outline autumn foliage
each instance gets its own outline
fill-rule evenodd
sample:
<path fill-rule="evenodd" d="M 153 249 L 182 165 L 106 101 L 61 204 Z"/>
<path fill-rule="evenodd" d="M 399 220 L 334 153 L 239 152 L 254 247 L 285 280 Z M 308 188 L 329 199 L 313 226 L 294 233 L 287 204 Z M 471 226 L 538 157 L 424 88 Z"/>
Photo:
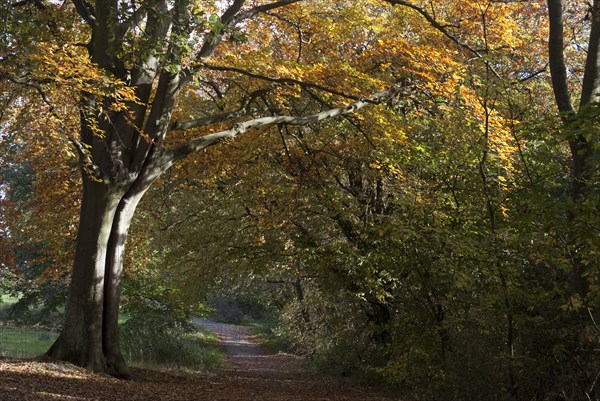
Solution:
<path fill-rule="evenodd" d="M 113 224 L 107 247 L 117 249 L 104 266 L 120 277 L 119 263 L 124 261 L 123 290 L 125 306 L 150 300 L 189 314 L 223 291 L 254 301 L 276 321 L 275 335 L 327 371 L 386 384 L 418 399 L 534 399 L 594 400 L 600 392 L 598 361 L 600 278 L 598 139 L 597 99 L 578 96 L 591 88 L 597 97 L 600 74 L 592 61 L 600 29 L 599 2 L 456 0 L 214 1 L 134 2 L 132 6 L 78 0 L 60 5 L 23 1 L 17 6 L 2 6 L 8 22 L 1 44 L 0 163 L 7 172 L 25 164 L 34 172 L 29 195 L 19 198 L 16 182 L 4 177 L 1 189 L 0 264 L 15 264 L 9 244 L 35 243 L 43 260 L 49 264 L 42 277 L 63 277 L 76 257 L 76 271 L 89 271 L 84 252 L 74 246 L 84 227 L 77 224 L 83 186 L 84 200 L 115 197 L 115 210 L 102 210 Z M 102 371 L 120 358 L 105 353 L 89 367 Z M 113 25 L 96 23 L 95 12 L 120 25 L 122 37 L 116 39 Z M 561 107 L 561 96 L 575 99 L 569 111 Z M 116 236 L 123 214 L 131 219 Z"/>

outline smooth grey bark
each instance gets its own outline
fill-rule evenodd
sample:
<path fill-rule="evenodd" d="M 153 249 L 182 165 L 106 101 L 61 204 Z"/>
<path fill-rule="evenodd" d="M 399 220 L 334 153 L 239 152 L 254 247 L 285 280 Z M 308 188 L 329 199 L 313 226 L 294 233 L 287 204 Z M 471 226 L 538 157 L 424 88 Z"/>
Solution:
<path fill-rule="evenodd" d="M 105 271 L 109 240 L 113 219 L 121 195 L 113 192 L 107 187 L 87 181 L 84 186 L 76 248 L 75 259 L 69 298 L 66 306 L 65 319 L 61 333 L 46 355 L 52 358 L 68 361 L 95 371 L 105 371 L 108 366 L 102 350 L 102 327 Z"/>
<path fill-rule="evenodd" d="M 563 13 L 562 0 L 548 0 L 549 32 L 549 64 L 551 75 L 552 85 L 556 103 L 560 112 L 566 113 L 570 113 L 574 111 L 568 86 L 567 77 L 567 70 L 564 58 L 564 36 Z"/>
<path fill-rule="evenodd" d="M 600 0 L 594 0 L 591 10 L 591 25 L 586 62 L 585 66 L 579 110 L 579 117 L 583 119 L 589 119 L 593 113 L 597 113 L 597 106 L 600 100 L 599 96 L 600 90 Z M 575 201 L 582 201 L 585 197 L 585 192 L 589 181 L 595 173 L 598 167 L 595 158 L 595 143 L 597 134 L 581 132 L 576 132 L 574 138 L 569 143 L 573 160 L 573 185 L 572 196 Z"/>
<path fill-rule="evenodd" d="M 586 105 L 592 103 L 597 103 L 600 99 L 598 98 L 600 90 L 600 1 L 594 0 L 591 10 L 591 26 L 588 44 L 588 49 L 582 85 L 582 92 L 580 101 L 580 105 Z"/>
<path fill-rule="evenodd" d="M 120 347 L 120 340 L 118 323 L 121 291 L 121 275 L 123 268 L 123 260 L 125 253 L 125 246 L 134 213 L 145 191 L 137 191 L 130 195 L 125 196 L 118 205 L 111 230 L 111 235 L 108 242 L 108 249 L 105 274 L 104 289 L 104 309 L 102 325 L 102 348 L 108 364 L 108 370 L 121 377 L 129 377 L 131 374 L 123 358 Z"/>
<path fill-rule="evenodd" d="M 159 72 L 159 63 L 152 53 L 145 59 L 140 60 L 129 73 L 138 101 L 130 103 L 128 113 L 114 112 L 97 122 L 95 131 L 91 125 L 98 121 L 89 117 L 103 116 L 101 111 L 112 99 L 98 99 L 89 94 L 82 93 L 81 132 L 79 141 L 74 141 L 79 152 L 83 181 L 83 194 L 72 279 L 62 333 L 47 353 L 47 357 L 68 361 L 93 370 L 127 378 L 130 374 L 120 350 L 118 320 L 120 297 L 120 283 L 126 239 L 134 212 L 143 194 L 162 171 L 154 165 L 158 146 L 166 133 L 179 89 L 179 73 Z M 124 77 L 123 62 L 117 58 L 119 42 L 116 33 L 119 28 L 116 1 L 98 0 L 93 14 L 93 30 L 89 49 L 91 58 L 112 75 Z M 145 31 L 153 39 L 167 34 L 173 20 L 180 23 L 188 7 L 187 0 L 176 1 L 172 11 L 173 19 L 168 18 L 167 1 L 151 0 L 143 6 L 153 7 L 154 13 L 150 13 Z M 177 62 L 178 50 L 176 45 L 170 45 L 168 59 Z M 159 78 L 153 101 L 147 106 L 157 74 Z M 183 24 L 171 33 L 176 36 L 184 28 Z M 94 133 L 98 130 L 105 132 L 101 137 Z M 143 129 L 144 135 L 140 135 L 139 129 Z"/>
<path fill-rule="evenodd" d="M 206 135 L 191 141 L 172 150 L 165 152 L 165 156 L 173 163 L 186 157 L 190 154 L 204 149 L 215 144 L 224 139 L 232 139 L 252 129 L 275 125 L 306 125 L 335 117 L 342 116 L 353 113 L 369 105 L 383 103 L 401 94 L 406 88 L 401 86 L 396 86 L 377 93 L 370 97 L 357 101 L 348 105 L 325 110 L 321 112 L 309 115 L 296 117 L 282 115 L 276 116 L 260 117 L 239 123 L 230 129 Z M 175 126 L 180 127 L 186 126 L 192 128 L 196 126 L 193 120 L 189 122 L 179 123 Z M 202 120 L 196 120 L 200 125 Z"/>

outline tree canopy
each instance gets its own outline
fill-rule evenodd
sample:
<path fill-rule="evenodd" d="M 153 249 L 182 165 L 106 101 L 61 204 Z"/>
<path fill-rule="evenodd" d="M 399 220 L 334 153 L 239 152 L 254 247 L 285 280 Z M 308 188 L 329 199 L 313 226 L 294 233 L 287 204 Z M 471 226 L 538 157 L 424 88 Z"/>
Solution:
<path fill-rule="evenodd" d="M 547 399 L 590 400 L 599 395 L 597 356 L 600 278 L 598 136 L 600 2 L 460 0 L 211 1 L 197 0 L 111 0 L 50 2 L 27 0 L 1 5 L 5 25 L 0 42 L 0 140 L 2 173 L 0 184 L 0 267 L 41 279 L 71 278 L 62 334 L 47 356 L 124 377 L 130 375 L 120 352 L 118 322 L 122 293 L 125 306 L 152 300 L 190 313 L 225 287 L 238 298 L 247 297 L 278 316 L 278 332 L 296 350 L 326 368 L 347 375 L 359 375 L 403 389 L 421 399 Z"/>

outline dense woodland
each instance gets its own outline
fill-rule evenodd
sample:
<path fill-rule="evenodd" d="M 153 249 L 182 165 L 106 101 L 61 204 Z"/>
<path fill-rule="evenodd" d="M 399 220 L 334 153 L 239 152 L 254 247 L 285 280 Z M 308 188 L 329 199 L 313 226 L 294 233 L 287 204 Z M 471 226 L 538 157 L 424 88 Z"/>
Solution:
<path fill-rule="evenodd" d="M 118 311 L 143 320 L 151 313 L 183 320 L 224 304 L 240 316 L 270 321 L 272 332 L 289 350 L 304 355 L 325 371 L 388 386 L 415 400 L 600 400 L 600 209 L 598 160 L 600 71 L 600 0 L 544 1 L 456 0 L 130 0 L 21 0 L 0 4 L 0 271 L 3 289 L 18 288 L 25 301 L 59 311 L 66 304 L 63 332 L 47 356 L 122 377 L 130 375 L 121 352 Z"/>

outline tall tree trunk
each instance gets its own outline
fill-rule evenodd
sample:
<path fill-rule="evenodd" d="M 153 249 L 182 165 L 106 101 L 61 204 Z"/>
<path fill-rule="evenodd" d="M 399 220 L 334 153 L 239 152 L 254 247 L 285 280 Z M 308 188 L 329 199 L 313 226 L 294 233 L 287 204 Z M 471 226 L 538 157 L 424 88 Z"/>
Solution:
<path fill-rule="evenodd" d="M 47 353 L 50 358 L 68 361 L 95 371 L 106 371 L 107 361 L 103 351 L 102 342 L 105 289 L 105 272 L 108 249 L 115 214 L 122 194 L 110 186 L 84 178 L 82 203 L 76 248 L 76 252 L 69 297 L 66 308 L 64 325 L 61 334 Z"/>
<path fill-rule="evenodd" d="M 75 262 L 63 329 L 59 337 L 47 353 L 49 358 L 68 361 L 95 371 L 104 372 L 122 378 L 131 378 L 131 373 L 121 353 L 118 320 L 119 315 L 121 280 L 126 241 L 134 213 L 149 184 L 145 184 L 142 189 L 137 188 L 124 193 L 123 185 L 108 185 L 84 178 L 85 183 L 78 235 Z"/>
<path fill-rule="evenodd" d="M 591 24 L 587 55 L 578 112 L 573 106 L 569 90 L 567 70 L 563 52 L 564 46 L 563 6 L 562 0 L 547 0 L 549 21 L 549 63 L 553 90 L 557 107 L 562 114 L 564 124 L 569 133 L 568 141 L 570 146 L 572 163 L 571 174 L 571 198 L 577 202 L 584 200 L 587 183 L 594 173 L 597 167 L 594 163 L 594 144 L 581 128 L 580 119 L 589 119 L 590 105 L 600 102 L 598 96 L 600 89 L 600 0 L 594 0 L 591 10 Z"/>
<path fill-rule="evenodd" d="M 590 133 L 585 131 L 585 121 L 592 117 L 592 113 L 596 113 L 599 100 L 598 95 L 600 91 L 600 0 L 594 0 L 591 9 L 591 26 L 588 41 L 588 48 L 581 90 L 581 95 L 578 111 L 573 107 L 569 90 L 567 70 L 563 53 L 564 45 L 563 6 L 562 0 L 547 0 L 550 32 L 549 33 L 549 61 L 553 90 L 557 107 L 562 114 L 563 125 L 568 134 L 568 142 L 571 152 L 571 162 L 570 197 L 576 204 L 580 204 L 586 199 L 591 179 L 597 171 L 598 166 L 594 153 L 596 139 Z M 587 279 L 585 275 L 585 267 L 582 261 L 583 255 L 568 251 L 572 266 L 570 274 L 570 280 L 571 292 L 585 298 L 587 294 Z M 572 228 L 577 229 L 574 225 L 581 214 L 577 209 L 573 209 L 568 214 L 569 223 Z M 577 249 L 580 245 L 575 236 L 571 235 L 567 240 L 567 244 Z"/>
<path fill-rule="evenodd" d="M 146 190 L 130 195 L 125 195 L 121 200 L 116 211 L 108 244 L 107 260 L 105 270 L 103 315 L 102 338 L 102 346 L 104 355 L 107 360 L 108 370 L 120 377 L 129 377 L 131 374 L 121 353 L 119 329 L 118 323 L 120 304 L 121 275 L 123 268 L 126 241 L 133 216 L 139 202 Z"/>

